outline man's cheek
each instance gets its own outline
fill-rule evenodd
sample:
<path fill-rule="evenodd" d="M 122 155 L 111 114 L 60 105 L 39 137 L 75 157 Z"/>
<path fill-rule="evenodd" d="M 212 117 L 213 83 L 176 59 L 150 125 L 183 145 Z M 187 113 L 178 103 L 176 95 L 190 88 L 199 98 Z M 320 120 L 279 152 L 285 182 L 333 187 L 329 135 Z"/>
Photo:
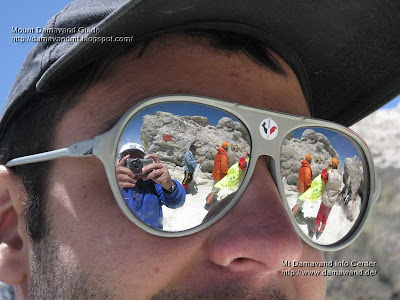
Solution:
<path fill-rule="evenodd" d="M 113 195 L 103 168 L 101 163 L 85 165 L 85 159 L 64 159 L 59 161 L 53 166 L 50 183 L 48 189 L 48 197 L 46 206 L 52 216 L 57 216 L 56 222 L 54 226 L 65 224 L 70 224 L 66 227 L 72 231 L 79 225 L 80 230 L 84 230 L 83 224 L 90 225 L 94 219 L 104 220 L 109 212 L 119 210 Z"/>
<path fill-rule="evenodd" d="M 48 194 L 47 209 L 51 228 L 54 234 L 54 238 L 59 246 L 59 258 L 68 263 L 80 262 L 80 267 L 84 269 L 102 269 L 106 265 L 112 265 L 121 269 L 122 262 L 117 257 L 127 257 L 129 246 L 140 244 L 134 241 L 138 228 L 123 215 L 114 198 L 106 178 L 102 176 L 71 178 L 66 179 L 54 176 Z M 110 268 L 106 273 L 113 272 Z"/>
<path fill-rule="evenodd" d="M 320 300 L 325 299 L 326 285 L 326 277 L 322 276 L 314 275 L 312 276 L 294 276 L 294 280 L 298 294 L 298 299 L 313 299 Z M 307 244 L 303 242 L 303 252 L 300 261 L 305 262 L 324 262 L 324 257 L 323 252 L 318 250 L 311 247 Z M 296 272 L 300 269 L 315 271 L 319 271 L 321 272 L 325 269 L 322 267 L 307 267 L 303 268 L 297 267 L 292 269 Z"/>

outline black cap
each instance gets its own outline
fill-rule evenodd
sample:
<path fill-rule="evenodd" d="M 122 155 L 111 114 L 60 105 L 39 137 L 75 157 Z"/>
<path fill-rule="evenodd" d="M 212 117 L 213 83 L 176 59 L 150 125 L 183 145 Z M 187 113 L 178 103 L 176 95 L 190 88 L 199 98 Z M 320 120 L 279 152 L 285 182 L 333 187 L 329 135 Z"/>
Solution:
<path fill-rule="evenodd" d="M 73 38 L 119 37 L 123 36 L 137 39 L 153 34 L 191 28 L 221 30 L 250 35 L 266 43 L 290 65 L 298 77 L 313 117 L 330 120 L 349 126 L 379 108 L 400 93 L 400 1 L 368 0 L 329 0 L 321 1 L 295 0 L 135 0 L 131 1 L 113 0 L 78 0 L 73 2 L 52 18 L 47 25 L 48 31 L 43 37 L 62 37 L 66 40 L 57 39 L 39 43 L 28 55 L 15 81 L 7 100 L 0 124 L 0 139 L 6 129 L 8 123 L 24 105 L 28 95 L 51 90 L 63 78 L 101 56 L 117 43 L 94 41 L 72 42 Z M 56 29 L 76 29 L 55 34 Z"/>

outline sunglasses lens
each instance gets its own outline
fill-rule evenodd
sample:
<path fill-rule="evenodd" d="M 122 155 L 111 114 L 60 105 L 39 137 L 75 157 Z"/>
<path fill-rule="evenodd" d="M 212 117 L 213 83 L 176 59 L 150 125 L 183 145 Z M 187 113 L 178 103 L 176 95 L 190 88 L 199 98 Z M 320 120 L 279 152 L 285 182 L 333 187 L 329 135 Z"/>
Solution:
<path fill-rule="evenodd" d="M 288 205 L 301 231 L 315 243 L 322 245 L 333 245 L 343 241 L 355 231 L 360 223 L 365 212 L 368 200 L 369 177 L 363 153 L 359 146 L 347 136 L 329 129 L 313 127 L 296 129 L 286 136 L 282 144 L 280 162 L 282 180 Z"/>
<path fill-rule="evenodd" d="M 126 207 L 135 218 L 155 229 L 173 232 L 189 230 L 203 223 L 218 214 L 232 200 L 244 177 L 249 159 L 247 155 L 251 150 L 250 134 L 242 123 L 232 115 L 222 110 L 205 105 L 185 102 L 168 102 L 149 106 L 133 115 L 123 130 L 117 147 L 116 167 L 117 183 Z"/>

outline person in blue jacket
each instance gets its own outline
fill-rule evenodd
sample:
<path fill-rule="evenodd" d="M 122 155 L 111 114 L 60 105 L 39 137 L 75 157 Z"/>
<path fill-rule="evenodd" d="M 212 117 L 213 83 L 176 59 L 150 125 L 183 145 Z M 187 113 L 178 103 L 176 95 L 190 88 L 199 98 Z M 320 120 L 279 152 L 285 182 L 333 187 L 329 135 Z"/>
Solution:
<path fill-rule="evenodd" d="M 172 180 L 168 171 L 166 165 L 160 163 L 158 156 L 154 154 L 149 154 L 145 155 L 144 151 L 141 145 L 134 143 L 128 143 L 121 147 L 120 154 L 120 158 L 116 170 L 118 182 L 121 189 L 121 193 L 129 209 L 141 220 L 152 227 L 158 229 L 163 229 L 162 219 L 163 221 L 162 204 L 170 208 L 177 208 L 182 206 L 185 202 L 186 194 L 184 190 L 177 180 Z M 125 165 L 128 158 L 147 158 L 151 159 L 155 162 L 143 167 L 141 173 L 135 173 Z"/>
<path fill-rule="evenodd" d="M 182 182 L 182 186 L 186 192 L 193 178 L 193 174 L 195 170 L 197 163 L 201 163 L 199 162 L 201 161 L 195 158 L 196 146 L 192 143 L 189 148 L 190 149 L 186 151 L 184 155 L 185 169 L 184 174 L 184 178 Z"/>

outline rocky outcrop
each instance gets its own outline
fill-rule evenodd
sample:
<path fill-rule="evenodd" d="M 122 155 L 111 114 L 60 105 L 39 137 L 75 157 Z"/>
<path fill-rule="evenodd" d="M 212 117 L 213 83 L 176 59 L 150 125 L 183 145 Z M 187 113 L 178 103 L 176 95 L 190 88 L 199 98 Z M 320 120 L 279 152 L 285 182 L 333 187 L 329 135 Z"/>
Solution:
<path fill-rule="evenodd" d="M 351 158 L 346 158 L 344 162 L 344 169 L 343 180 L 346 185 L 347 189 L 351 182 L 351 189 L 357 194 L 358 192 L 362 198 L 364 191 L 364 179 L 362 166 L 361 162 L 357 156 L 355 156 Z"/>
<path fill-rule="evenodd" d="M 295 139 L 293 135 L 286 138 L 283 142 L 281 160 L 281 166 L 282 174 L 286 179 L 286 183 L 290 185 L 295 185 L 297 184 L 299 168 L 301 167 L 301 161 L 307 153 L 311 154 L 313 158 L 311 165 L 313 173 L 313 177 L 320 175 L 323 169 L 326 168 L 331 161 L 332 157 L 338 158 L 340 163 L 340 159 L 338 154 L 334 148 L 331 145 L 328 139 L 325 135 L 318 133 L 311 129 L 306 129 L 303 133 L 300 139 Z M 338 169 L 341 169 L 340 164 Z"/>
<path fill-rule="evenodd" d="M 400 168 L 400 156 L 398 152 L 400 148 L 400 103 L 396 108 L 390 109 L 383 109 L 379 110 L 350 127 L 361 136 L 366 141 L 373 156 L 375 165 L 381 168 L 390 167 Z"/>
<path fill-rule="evenodd" d="M 230 147 L 228 151 L 229 165 L 236 163 L 243 154 L 245 152 L 250 150 L 250 138 L 245 128 L 239 123 L 227 117 L 221 118 L 216 126 L 212 126 L 207 118 L 202 116 L 178 116 L 171 113 L 158 111 L 155 115 L 147 115 L 143 117 L 143 125 L 141 129 L 141 139 L 144 147 L 147 153 L 154 153 L 158 155 L 162 161 L 172 163 L 178 166 L 183 166 L 184 162 L 183 155 L 193 143 L 197 148 L 196 153 L 196 157 L 202 161 L 202 172 L 212 172 L 215 156 L 217 152 L 216 148 L 220 147 L 222 142 L 227 141 Z"/>

